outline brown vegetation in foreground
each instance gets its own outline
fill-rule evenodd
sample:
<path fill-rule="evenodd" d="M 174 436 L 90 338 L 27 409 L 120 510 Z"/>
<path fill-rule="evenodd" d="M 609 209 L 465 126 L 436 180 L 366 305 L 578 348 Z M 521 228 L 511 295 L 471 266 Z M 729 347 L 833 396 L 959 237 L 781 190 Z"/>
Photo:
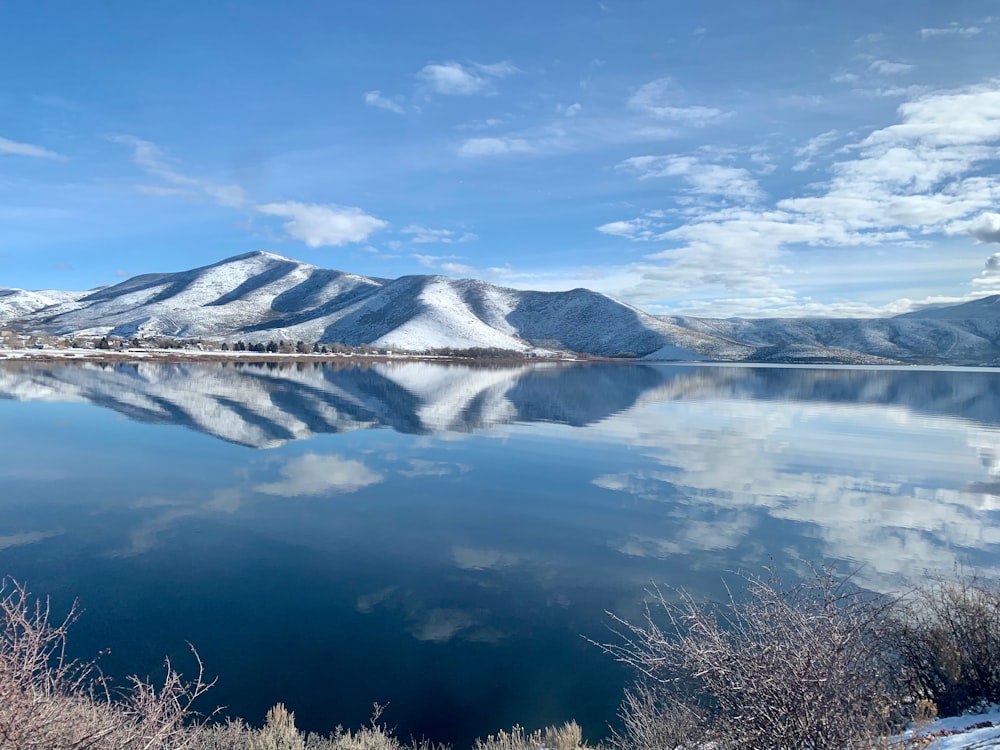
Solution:
<path fill-rule="evenodd" d="M 1000 700 L 1000 590 L 973 577 L 934 580 L 901 598 L 880 597 L 855 589 L 824 571 L 789 589 L 776 578 L 745 577 L 746 593 L 718 605 L 701 603 L 682 591 L 654 592 L 644 621 L 634 623 L 615 617 L 618 640 L 601 648 L 635 668 L 640 677 L 622 702 L 623 727 L 610 741 L 616 750 L 650 750 L 699 748 L 781 750 L 838 748 L 923 747 L 921 737 L 890 739 L 909 722 L 934 717 L 938 705 L 950 714 Z M 94 664 L 69 661 L 65 649 L 68 629 L 78 614 L 74 606 L 65 618 L 54 619 L 47 601 L 34 601 L 20 583 L 8 582 L 0 590 L 0 750 L 437 750 L 445 748 L 428 741 L 401 742 L 379 721 L 382 708 L 376 704 L 370 725 L 354 731 L 339 728 L 328 736 L 305 734 L 295 727 L 294 715 L 281 704 L 273 706 L 259 730 L 239 720 L 222 722 L 196 714 L 192 703 L 212 687 L 195 652 L 196 677 L 187 681 L 167 661 L 163 680 L 133 677 L 124 689 L 111 689 Z M 518 727 L 476 741 L 473 750 L 586 750 L 579 726 L 572 722 L 532 733 Z"/>

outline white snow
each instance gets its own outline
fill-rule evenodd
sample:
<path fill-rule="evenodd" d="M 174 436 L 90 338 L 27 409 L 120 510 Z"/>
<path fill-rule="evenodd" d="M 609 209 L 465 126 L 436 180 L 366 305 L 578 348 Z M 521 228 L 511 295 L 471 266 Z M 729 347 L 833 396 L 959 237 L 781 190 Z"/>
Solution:
<path fill-rule="evenodd" d="M 982 713 L 939 719 L 908 734 L 909 737 L 921 737 L 931 740 L 925 750 L 984 750 L 1000 748 L 1000 707 L 995 707 Z"/>
<path fill-rule="evenodd" d="M 442 347 L 569 350 L 608 356 L 638 356 L 653 360 L 732 360 L 873 363 L 915 362 L 978 366 L 1000 361 L 1000 302 L 993 298 L 920 315 L 871 320 L 799 319 L 745 320 L 656 317 L 585 288 L 555 293 L 517 291 L 470 279 L 418 276 L 386 281 L 326 269 L 258 251 L 185 272 L 144 275 L 92 292 L 29 292 L 18 289 L 0 289 L 0 329 L 13 325 L 18 332 L 56 335 L 162 335 L 262 342 L 272 340 L 366 343 L 416 352 Z"/>

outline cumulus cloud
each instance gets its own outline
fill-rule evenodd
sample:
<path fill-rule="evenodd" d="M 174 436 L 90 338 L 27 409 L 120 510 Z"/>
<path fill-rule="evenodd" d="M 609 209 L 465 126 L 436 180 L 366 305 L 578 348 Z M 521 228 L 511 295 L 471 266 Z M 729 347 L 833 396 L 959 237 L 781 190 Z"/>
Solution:
<path fill-rule="evenodd" d="M 980 85 L 921 94 L 898 106 L 898 120 L 839 148 L 829 181 L 814 184 L 808 193 L 761 206 L 698 205 L 674 210 L 685 222 L 673 228 L 660 226 L 647 215 L 602 225 L 600 231 L 634 239 L 650 239 L 671 245 L 646 257 L 649 263 L 635 266 L 644 281 L 619 293 L 632 302 L 691 294 L 692 289 L 720 287 L 791 304 L 808 302 L 783 285 L 789 272 L 783 261 L 789 248 L 822 247 L 870 247 L 918 242 L 933 234 L 971 232 L 980 241 L 995 241 L 995 226 L 989 212 L 1000 198 L 1000 175 L 985 166 L 995 162 L 1000 141 L 1000 79 Z M 652 156 L 624 163 L 623 167 L 651 177 L 680 172 L 684 179 L 694 180 L 699 163 L 693 156 L 684 161 Z M 836 136 L 825 132 L 800 155 L 808 160 Z M 703 192 L 725 183 L 708 174 Z"/>
<path fill-rule="evenodd" d="M 458 232 L 446 229 L 434 229 L 411 223 L 400 231 L 404 234 L 411 235 L 410 241 L 416 244 L 456 244 L 468 242 L 477 239 L 477 235 L 469 232 Z"/>
<path fill-rule="evenodd" d="M 968 228 L 968 232 L 976 239 L 981 242 L 988 243 L 995 243 L 1000 244 L 1000 213 L 990 212 L 985 212 L 972 222 Z"/>
<path fill-rule="evenodd" d="M 1000 546 L 1000 535 L 992 524 L 983 524 L 983 514 L 997 511 L 996 499 L 978 490 L 997 478 L 997 435 L 963 420 L 926 419 L 907 403 L 899 403 L 899 378 L 873 373 L 861 387 L 871 404 L 847 408 L 814 396 L 830 389 L 829 375 L 800 383 L 803 400 L 777 403 L 761 398 L 763 384 L 744 373 L 697 373 L 674 383 L 646 407 L 631 414 L 627 441 L 632 449 L 651 458 L 651 464 L 623 474 L 596 476 L 594 485 L 651 503 L 650 514 L 659 511 L 667 536 L 631 535 L 611 544 L 625 554 L 659 557 L 684 555 L 748 544 L 769 519 L 785 523 L 788 548 L 805 553 L 804 545 L 819 542 L 823 557 L 862 562 L 863 578 L 877 590 L 888 590 L 925 569 L 950 569 L 957 549 L 992 556 Z M 816 471 L 816 446 L 822 446 L 824 468 Z M 852 459 L 859 454 L 868 458 L 862 471 Z M 930 475 L 913 472 L 917 465 L 934 468 Z"/>
<path fill-rule="evenodd" d="M 0 136 L 0 155 L 5 155 L 22 156 L 34 158 L 41 158 L 53 160 L 61 160 L 66 158 L 55 152 L 38 145 L 14 141 Z"/>
<path fill-rule="evenodd" d="M 670 120 L 697 127 L 705 126 L 728 118 L 733 113 L 706 106 L 686 106 L 680 103 L 681 93 L 673 80 L 669 78 L 660 78 L 642 85 L 628 100 L 629 108 L 663 119 Z"/>
<path fill-rule="evenodd" d="M 311 248 L 327 246 L 341 246 L 346 244 L 366 241 L 373 233 L 388 226 L 388 222 L 367 214 L 361 208 L 331 204 L 311 204 L 290 201 L 260 205 L 255 208 L 259 213 L 289 219 L 282 226 L 291 237 L 302 241 Z"/>
<path fill-rule="evenodd" d="M 462 144 L 459 150 L 460 156 L 471 158 L 495 156 L 516 153 L 525 153 L 531 150 L 529 143 L 522 138 L 510 137 L 482 137 L 466 139 Z"/>
<path fill-rule="evenodd" d="M 503 78 L 518 72 L 517 68 L 509 62 L 503 61 L 492 64 L 471 63 L 467 65 L 456 62 L 434 63 L 425 65 L 417 75 L 429 90 L 439 94 L 464 96 L 494 92 L 493 80 Z"/>
<path fill-rule="evenodd" d="M 365 104 L 399 114 L 403 114 L 405 110 L 401 104 L 383 95 L 379 90 L 368 91 L 364 95 Z"/>
<path fill-rule="evenodd" d="M 337 455 L 306 454 L 285 464 L 279 471 L 284 478 L 280 481 L 257 485 L 256 490 L 261 493 L 291 497 L 296 496 L 315 496 L 358 492 L 363 488 L 383 481 L 383 476 L 356 460 L 345 459 Z"/>
<path fill-rule="evenodd" d="M 147 173 L 164 181 L 167 185 L 135 185 L 135 189 L 143 194 L 159 196 L 185 196 L 199 198 L 207 198 L 219 205 L 229 207 L 242 207 L 246 201 L 245 193 L 242 187 L 232 184 L 220 184 L 205 178 L 193 177 L 178 171 L 173 162 L 161 148 L 155 143 L 129 135 L 117 135 L 109 137 L 111 141 L 129 147 L 132 151 L 132 162 Z"/>
<path fill-rule="evenodd" d="M 1000 287 L 1000 253 L 996 253 L 987 258 L 984 269 L 977 278 L 973 279 L 972 284 L 977 287 L 985 287 L 996 288 Z"/>

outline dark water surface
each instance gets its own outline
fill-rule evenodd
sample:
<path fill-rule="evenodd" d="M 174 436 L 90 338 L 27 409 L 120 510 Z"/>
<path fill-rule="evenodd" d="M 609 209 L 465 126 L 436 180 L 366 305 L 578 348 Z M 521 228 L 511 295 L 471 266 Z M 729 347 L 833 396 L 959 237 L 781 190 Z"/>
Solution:
<path fill-rule="evenodd" d="M 166 654 L 190 670 L 185 641 L 196 645 L 210 673 L 220 675 L 208 701 L 258 724 L 272 703 L 285 701 L 303 728 L 321 731 L 367 721 L 373 701 L 390 704 L 382 718 L 401 733 L 460 743 L 518 722 L 531 728 L 576 717 L 591 740 L 605 735 L 629 675 L 585 639 L 608 640 L 606 609 L 635 617 L 650 582 L 682 586 L 708 596 L 719 595 L 727 571 L 773 564 L 793 577 L 809 562 L 840 561 L 871 589 L 890 592 L 930 570 L 949 571 L 956 562 L 996 576 L 1000 570 L 1000 380 L 998 372 L 687 366 L 608 365 L 477 368 L 413 363 L 364 367 L 231 365 L 47 365 L 23 363 L 0 366 L 0 573 L 17 577 L 64 608 L 77 596 L 86 612 L 71 632 L 74 654 L 89 656 L 110 647 L 101 664 L 110 675 L 154 672 Z"/>

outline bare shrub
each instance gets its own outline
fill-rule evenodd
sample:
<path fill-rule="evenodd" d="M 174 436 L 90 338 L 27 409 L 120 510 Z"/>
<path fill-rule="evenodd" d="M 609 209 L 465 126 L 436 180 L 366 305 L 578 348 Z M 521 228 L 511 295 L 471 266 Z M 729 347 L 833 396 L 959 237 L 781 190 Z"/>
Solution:
<path fill-rule="evenodd" d="M 582 731 L 577 723 L 572 721 L 559 726 L 552 726 L 529 733 L 517 724 L 508 732 L 501 730 L 495 735 L 488 735 L 485 740 L 477 739 L 474 745 L 474 750 L 585 750 L 587 746 L 583 744 Z"/>
<path fill-rule="evenodd" d="M 690 750 L 701 747 L 713 737 L 707 722 L 705 712 L 696 705 L 682 705 L 676 701 L 665 702 L 662 689 L 643 680 L 631 689 L 627 689 L 619 712 L 623 726 L 621 731 L 615 730 L 611 739 L 612 746 L 618 750 Z"/>
<path fill-rule="evenodd" d="M 210 688 L 200 660 L 192 647 L 199 668 L 195 679 L 187 682 L 167 660 L 165 677 L 158 687 L 147 678 L 130 677 L 130 688 L 113 696 L 95 665 L 72 660 L 66 654 L 67 631 L 79 612 L 75 602 L 64 619 L 53 619 L 49 600 L 32 600 L 23 585 L 6 579 L 0 589 L 0 750 L 171 750 L 185 747 L 191 735 L 192 702 Z"/>
<path fill-rule="evenodd" d="M 884 681 L 887 667 L 882 629 L 891 602 L 864 593 L 839 581 L 826 569 L 801 584 L 786 589 L 774 575 L 764 579 L 744 574 L 745 599 L 731 594 L 723 605 L 702 604 L 682 590 L 672 600 L 657 589 L 643 622 L 634 624 L 613 616 L 620 641 L 603 647 L 621 661 L 635 667 L 646 680 L 645 686 L 629 694 L 623 708 L 626 735 L 617 742 L 637 748 L 695 747 L 710 739 L 719 747 L 788 750 L 795 748 L 872 748 L 874 739 L 888 735 L 895 702 Z"/>
<path fill-rule="evenodd" d="M 914 696 L 933 701 L 942 715 L 955 715 L 981 706 L 1000 702 L 1000 591 L 995 584 L 989 584 L 973 575 L 960 575 L 957 580 L 937 578 L 917 588 L 901 601 L 891 621 L 893 642 L 900 655 L 904 683 Z"/>

